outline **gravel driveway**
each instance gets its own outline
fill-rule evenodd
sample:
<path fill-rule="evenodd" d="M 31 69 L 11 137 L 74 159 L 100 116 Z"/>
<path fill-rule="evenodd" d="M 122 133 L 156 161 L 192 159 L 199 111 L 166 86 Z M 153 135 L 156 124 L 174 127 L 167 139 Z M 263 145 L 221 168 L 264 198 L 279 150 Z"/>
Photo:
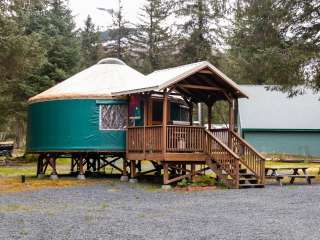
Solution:
<path fill-rule="evenodd" d="M 151 191 L 145 188 L 128 184 L 114 183 L 116 184 L 103 184 L 55 189 L 47 189 L 34 192 L 0 195 L 0 239 L 143 239 L 247 239 L 320 239 L 320 185 L 302 186 L 287 186 L 283 187 L 271 186 L 264 189 L 232 190 L 222 190 L 186 193 Z"/>

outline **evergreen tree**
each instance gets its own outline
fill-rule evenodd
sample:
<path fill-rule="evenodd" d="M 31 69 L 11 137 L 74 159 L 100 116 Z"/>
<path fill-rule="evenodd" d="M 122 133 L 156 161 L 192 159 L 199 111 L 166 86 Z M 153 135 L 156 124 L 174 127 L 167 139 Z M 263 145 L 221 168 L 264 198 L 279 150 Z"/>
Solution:
<path fill-rule="evenodd" d="M 230 49 L 227 53 L 228 60 L 225 64 L 225 70 L 230 77 L 241 83 L 262 84 L 272 84 L 276 82 L 300 84 L 305 79 L 301 70 L 306 59 L 306 55 L 302 49 L 297 48 L 296 44 L 287 40 L 281 32 L 281 26 L 285 9 L 276 9 L 275 4 L 276 0 L 254 1 L 256 0 L 238 0 L 235 12 L 235 21 L 231 35 L 227 41 L 230 45 Z"/>
<path fill-rule="evenodd" d="M 77 34 L 74 30 L 75 25 L 70 11 L 65 4 L 65 1 L 57 0 L 34 0 L 28 1 L 14 0 L 0 1 L 0 64 L 1 90 L 0 105 L 2 110 L 2 114 L 0 124 L 5 123 L 5 125 L 15 133 L 17 146 L 21 146 L 24 141 L 26 117 L 27 99 L 32 96 L 46 89 L 70 76 L 78 70 L 80 55 L 79 41 Z"/>
<path fill-rule="evenodd" d="M 81 66 L 85 68 L 97 63 L 98 59 L 100 58 L 101 52 L 101 47 L 99 33 L 96 28 L 94 24 L 92 23 L 92 19 L 89 14 L 85 22 L 85 26 L 83 30 L 81 32 L 81 53 L 82 57 Z"/>
<path fill-rule="evenodd" d="M 282 90 L 286 90 L 292 92 L 297 85 L 302 84 L 307 87 L 310 87 L 316 91 L 320 91 L 320 19 L 320 2 L 317 0 L 291 0 L 293 1 L 277 0 L 274 8 L 278 10 L 282 10 L 282 19 L 281 32 L 290 43 L 295 45 L 297 49 L 304 52 L 305 59 L 304 65 L 306 66 L 300 68 L 300 71 L 303 71 L 304 82 L 292 81 L 279 81 L 275 78 L 275 83 L 282 85 Z"/>
<path fill-rule="evenodd" d="M 53 80 L 56 83 L 61 81 L 67 78 L 79 70 L 80 56 L 80 42 L 75 29 L 75 25 L 71 10 L 66 6 L 67 0 L 50 0 L 49 7 L 41 23 L 40 32 L 43 34 L 44 42 L 47 46 L 47 57 L 48 61 L 42 69 L 40 76 Z"/>
<path fill-rule="evenodd" d="M 0 107 L 1 111 L 0 120 L 0 128 L 8 128 L 15 133 L 17 146 L 21 146 L 25 132 L 26 110 L 26 99 L 32 95 L 34 86 L 30 80 L 32 75 L 42 66 L 45 61 L 45 50 L 41 44 L 41 35 L 37 33 L 30 33 L 26 31 L 25 24 L 30 21 L 30 16 L 39 9 L 45 3 L 40 1 L 31 1 L 26 3 L 21 1 L 10 0 L 12 1 L 0 1 L 0 86 Z"/>
<path fill-rule="evenodd" d="M 139 57 L 140 62 L 135 64 L 144 72 L 149 73 L 157 69 L 163 68 L 170 65 L 170 56 L 173 52 L 173 39 L 172 34 L 167 22 L 173 8 L 173 2 L 166 0 L 147 0 L 145 4 L 141 9 L 140 18 L 140 22 L 136 26 L 135 32 L 131 38 L 131 53 Z"/>
<path fill-rule="evenodd" d="M 177 16 L 187 20 L 178 26 L 182 29 L 183 37 L 181 42 L 182 46 L 181 50 L 181 58 L 183 63 L 190 63 L 196 61 L 209 60 L 214 63 L 218 62 L 213 57 L 213 53 L 219 51 L 218 48 L 221 43 L 223 33 L 220 22 L 224 17 L 224 13 L 226 12 L 226 0 L 182 0 L 178 1 Z"/>
<path fill-rule="evenodd" d="M 119 59 L 126 60 L 126 58 L 128 54 L 128 40 L 130 32 L 130 30 L 128 27 L 128 23 L 125 19 L 123 15 L 123 10 L 122 1 L 118 0 L 119 7 L 118 11 L 111 10 L 112 15 L 113 19 L 113 23 L 112 27 L 109 32 L 110 33 L 110 37 L 112 40 L 108 45 L 106 51 L 107 49 L 107 55 L 111 57 L 116 57 Z"/>

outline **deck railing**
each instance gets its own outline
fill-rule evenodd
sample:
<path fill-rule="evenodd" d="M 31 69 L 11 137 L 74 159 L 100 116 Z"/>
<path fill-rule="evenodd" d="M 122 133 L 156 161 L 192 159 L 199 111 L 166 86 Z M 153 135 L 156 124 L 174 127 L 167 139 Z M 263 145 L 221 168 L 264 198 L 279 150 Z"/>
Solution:
<path fill-rule="evenodd" d="M 140 127 L 128 127 L 127 134 L 127 148 L 129 152 L 138 153 L 142 153 L 144 148 L 144 127 Z"/>
<path fill-rule="evenodd" d="M 145 144 L 146 142 L 145 151 L 146 151 L 150 153 L 158 153 L 163 151 L 163 144 L 162 137 L 163 139 L 162 132 L 162 126 L 149 126 L 145 128 Z"/>
<path fill-rule="evenodd" d="M 265 177 L 265 158 L 258 152 L 247 142 L 243 139 L 235 132 L 225 128 L 223 129 L 211 129 L 212 134 L 222 141 L 224 143 L 230 147 L 233 152 L 240 156 L 240 162 L 246 166 L 250 170 L 255 174 L 260 183 L 264 183 Z"/>
<path fill-rule="evenodd" d="M 240 162 L 246 166 L 247 168 L 253 172 L 259 181 L 260 183 L 264 183 L 265 179 L 265 158 L 258 152 L 248 143 L 243 139 L 235 132 L 234 131 L 230 131 L 230 139 L 232 147 L 232 151 L 239 155 L 240 157 Z"/>
<path fill-rule="evenodd" d="M 194 126 L 184 126 L 168 125 L 166 128 L 166 142 L 163 141 L 163 126 L 132 127 L 128 127 L 127 138 L 127 149 L 129 153 L 139 153 L 143 154 L 150 153 L 163 153 L 167 152 L 172 153 L 189 153 L 202 152 L 208 154 L 221 165 L 224 170 L 231 176 L 233 180 L 238 180 L 239 172 L 239 162 L 244 165 L 255 174 L 260 183 L 264 183 L 265 169 L 265 158 L 260 154 L 236 133 L 227 129 L 217 129 L 209 131 L 202 127 Z"/>
<path fill-rule="evenodd" d="M 212 134 L 226 145 L 228 145 L 229 133 L 229 129 L 225 128 L 221 128 L 223 129 L 211 129 L 210 131 Z"/>
<path fill-rule="evenodd" d="M 141 126 L 138 126 L 134 127 L 128 127 L 127 136 L 127 144 L 128 152 L 135 153 L 143 153 L 147 152 L 152 153 L 162 152 L 163 151 L 162 134 L 162 126 L 147 126 L 145 127 Z"/>
<path fill-rule="evenodd" d="M 206 153 L 219 164 L 226 173 L 232 177 L 233 185 L 236 188 L 240 187 L 239 186 L 239 157 L 220 140 L 212 134 L 213 133 L 205 129 L 205 142 L 206 140 L 205 149 Z"/>
<path fill-rule="evenodd" d="M 204 144 L 205 144 L 204 140 L 204 127 L 194 126 L 182 126 L 170 125 L 168 126 L 167 127 L 167 131 L 166 152 L 203 152 Z"/>

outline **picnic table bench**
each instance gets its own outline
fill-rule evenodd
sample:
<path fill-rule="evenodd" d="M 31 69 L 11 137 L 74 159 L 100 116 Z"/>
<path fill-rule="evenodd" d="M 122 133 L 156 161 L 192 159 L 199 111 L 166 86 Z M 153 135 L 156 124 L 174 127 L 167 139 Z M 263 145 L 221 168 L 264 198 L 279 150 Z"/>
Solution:
<path fill-rule="evenodd" d="M 7 161 L 8 159 L 6 158 L 11 157 L 12 157 L 12 152 L 14 147 L 14 143 L 12 142 L 0 142 L 0 157 L 5 157 L 0 159 L 0 165 L 7 165 Z"/>
<path fill-rule="evenodd" d="M 10 141 L 6 142 L 0 142 L 0 156 L 12 156 L 12 152 L 14 147 L 14 143 Z"/>
<path fill-rule="evenodd" d="M 317 176 L 313 175 L 309 175 L 306 170 L 310 167 L 269 167 L 265 168 L 265 174 L 267 179 L 276 179 L 282 187 L 282 184 L 281 179 L 282 181 L 284 177 L 288 177 L 292 179 L 290 179 L 290 184 L 293 184 L 296 178 L 302 178 L 306 179 L 307 183 L 310 184 L 311 184 L 311 179 L 313 179 Z M 284 173 L 279 171 L 290 171 L 290 173 Z M 300 173 L 299 172 L 300 169 L 302 172 L 302 174 Z"/>

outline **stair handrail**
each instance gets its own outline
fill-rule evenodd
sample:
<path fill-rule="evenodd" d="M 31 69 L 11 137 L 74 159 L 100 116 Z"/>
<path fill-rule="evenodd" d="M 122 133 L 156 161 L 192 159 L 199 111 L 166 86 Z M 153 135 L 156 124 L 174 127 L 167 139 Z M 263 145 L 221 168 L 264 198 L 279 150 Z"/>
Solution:
<path fill-rule="evenodd" d="M 206 134 L 213 140 L 228 154 L 232 156 L 233 157 L 228 160 L 228 166 L 226 166 L 225 162 L 217 157 L 220 155 L 215 155 L 213 159 L 217 162 L 222 166 L 224 171 L 233 178 L 233 184 L 235 188 L 239 188 L 239 165 L 240 157 L 235 153 L 226 145 L 209 131 L 205 129 Z M 207 143 L 207 145 L 204 150 L 208 155 L 212 157 L 212 153 L 209 150 L 209 143 Z M 234 170 L 230 170 L 229 168 L 230 167 Z M 234 160 L 233 162 L 231 161 Z"/>
<path fill-rule="evenodd" d="M 265 163 L 266 159 L 258 152 L 246 141 L 240 137 L 237 133 L 232 130 L 230 130 L 232 145 L 232 150 L 240 156 L 240 162 L 245 165 L 248 169 L 254 173 L 256 177 L 260 180 L 260 183 L 264 184 L 265 180 Z M 250 160 L 249 162 L 245 157 L 246 153 L 248 153 L 249 152 L 253 155 L 252 162 L 254 162 L 254 164 L 250 164 Z M 237 140 L 241 145 L 242 149 L 237 151 L 236 146 L 232 137 L 235 137 Z M 258 164 L 255 163 L 258 162 Z"/>
<path fill-rule="evenodd" d="M 205 132 L 209 135 L 220 145 L 227 151 L 236 158 L 239 158 L 240 160 L 240 156 L 239 156 L 231 149 L 218 138 L 212 134 L 209 130 L 205 129 Z"/>

